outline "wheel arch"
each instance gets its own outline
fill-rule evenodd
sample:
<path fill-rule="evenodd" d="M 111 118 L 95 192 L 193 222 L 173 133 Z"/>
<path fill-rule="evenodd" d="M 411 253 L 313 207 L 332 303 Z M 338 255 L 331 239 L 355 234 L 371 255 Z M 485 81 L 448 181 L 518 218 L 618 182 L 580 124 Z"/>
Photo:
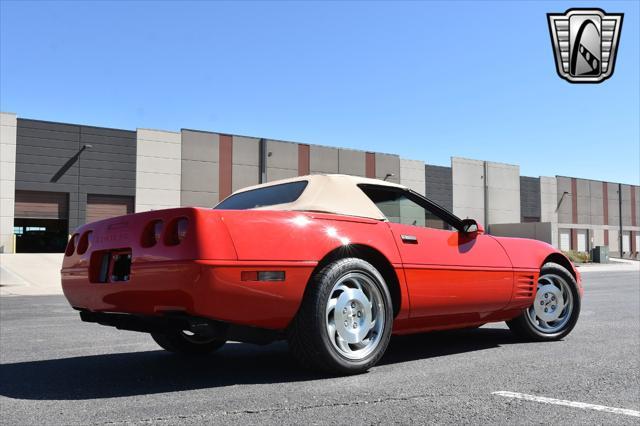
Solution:
<path fill-rule="evenodd" d="M 540 266 L 541 269 L 546 263 L 552 262 L 560 265 L 564 267 L 573 277 L 573 278 L 577 280 L 576 273 L 572 263 L 567 257 L 560 253 L 554 252 L 556 253 L 552 253 L 546 257 Z"/>
<path fill-rule="evenodd" d="M 370 246 L 362 244 L 349 244 L 351 245 L 337 247 L 328 253 L 322 258 L 313 271 L 311 277 L 326 266 L 337 260 L 345 258 L 358 258 L 366 261 L 373 265 L 383 277 L 387 285 L 392 300 L 394 319 L 400 311 L 402 303 L 402 294 L 398 277 L 395 269 L 385 255 L 376 249 Z M 311 282 L 310 280 L 307 285 Z"/>

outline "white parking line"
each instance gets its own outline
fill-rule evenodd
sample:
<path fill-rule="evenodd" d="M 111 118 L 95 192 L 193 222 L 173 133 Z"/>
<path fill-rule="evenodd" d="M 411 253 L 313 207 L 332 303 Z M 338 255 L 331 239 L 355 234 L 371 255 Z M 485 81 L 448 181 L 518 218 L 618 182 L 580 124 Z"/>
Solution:
<path fill-rule="evenodd" d="M 491 394 L 510 398 L 514 398 L 543 403 L 566 406 L 576 408 L 587 409 L 631 416 L 636 417 L 640 417 L 640 411 L 628 409 L 605 406 L 579 402 L 550 398 L 507 391 L 496 391 Z"/>

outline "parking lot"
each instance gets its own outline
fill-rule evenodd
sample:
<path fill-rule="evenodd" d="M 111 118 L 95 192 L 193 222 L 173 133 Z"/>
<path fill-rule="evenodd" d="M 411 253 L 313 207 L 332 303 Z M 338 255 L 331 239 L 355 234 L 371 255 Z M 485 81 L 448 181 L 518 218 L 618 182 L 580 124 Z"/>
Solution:
<path fill-rule="evenodd" d="M 0 407 L 2 424 L 139 423 L 357 423 L 457 423 L 539 424 L 560 423 L 637 424 L 640 399 L 640 272 L 584 269 L 583 275 L 586 291 L 578 327 L 563 341 L 543 344 L 516 342 L 504 324 L 492 324 L 479 329 L 394 338 L 381 364 L 366 374 L 352 377 L 326 378 L 297 368 L 282 342 L 262 347 L 229 342 L 218 354 L 196 359 L 182 359 L 159 350 L 149 336 L 81 322 L 62 296 L 10 296 L 0 298 Z M 608 409 L 572 404 L 558 405 L 556 399 L 613 408 Z M 550 399 L 534 400 L 521 394 Z"/>

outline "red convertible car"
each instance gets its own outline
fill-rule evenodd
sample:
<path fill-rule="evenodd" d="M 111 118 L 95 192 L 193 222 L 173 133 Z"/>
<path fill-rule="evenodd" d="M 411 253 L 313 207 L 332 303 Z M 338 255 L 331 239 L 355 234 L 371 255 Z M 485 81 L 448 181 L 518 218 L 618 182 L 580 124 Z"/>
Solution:
<path fill-rule="evenodd" d="M 228 340 L 262 343 L 286 338 L 294 356 L 304 365 L 336 373 L 355 373 L 365 371 L 381 359 L 392 335 L 477 326 L 505 320 L 512 331 L 522 338 L 544 341 L 565 337 L 577 323 L 583 290 L 579 273 L 565 256 L 551 246 L 540 241 L 489 236 L 473 219 L 461 219 L 407 187 L 383 181 L 342 175 L 312 175 L 274 182 L 236 191 L 212 209 L 178 208 L 133 214 L 90 223 L 77 230 L 68 243 L 62 267 L 62 284 L 65 296 L 84 321 L 149 333 L 164 350 L 186 354 L 206 354 L 219 348 Z"/>

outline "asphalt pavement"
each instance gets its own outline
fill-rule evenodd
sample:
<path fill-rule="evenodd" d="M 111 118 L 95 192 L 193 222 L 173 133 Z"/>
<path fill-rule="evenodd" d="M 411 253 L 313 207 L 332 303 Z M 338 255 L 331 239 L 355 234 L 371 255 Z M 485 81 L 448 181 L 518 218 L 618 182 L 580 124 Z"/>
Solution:
<path fill-rule="evenodd" d="M 62 296 L 9 296 L 0 298 L 0 423 L 8 425 L 28 424 L 121 423 L 195 424 L 210 423 L 239 424 L 294 423 L 375 424 L 379 423 L 498 424 L 639 424 L 633 413 L 640 410 L 640 272 L 582 271 L 586 289 L 581 317 L 574 331 L 562 341 L 545 344 L 516 342 L 504 324 L 492 324 L 476 330 L 453 331 L 394 338 L 381 364 L 366 374 L 349 377 L 328 378 L 300 369 L 288 354 L 286 344 L 276 343 L 263 347 L 229 342 L 219 353 L 199 359 L 184 359 L 161 351 L 148 335 L 81 322 Z M 555 399 L 635 411 L 612 412 L 578 404 L 555 405 Z M 493 392 L 509 392 L 553 399 L 548 401 L 507 397 Z"/>

